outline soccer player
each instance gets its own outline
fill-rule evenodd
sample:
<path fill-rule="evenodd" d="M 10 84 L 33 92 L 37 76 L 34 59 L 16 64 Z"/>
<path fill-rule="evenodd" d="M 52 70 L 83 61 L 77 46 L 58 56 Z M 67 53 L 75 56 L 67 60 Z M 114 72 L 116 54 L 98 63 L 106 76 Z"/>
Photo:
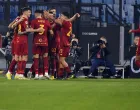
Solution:
<path fill-rule="evenodd" d="M 48 43 L 47 32 L 49 31 L 51 35 L 53 35 L 53 31 L 52 30 L 49 22 L 43 18 L 42 19 L 42 14 L 43 12 L 39 10 L 36 10 L 35 13 L 35 18 L 37 19 L 32 20 L 31 24 L 31 28 L 35 29 L 42 28 L 45 30 L 42 32 L 38 32 L 34 33 L 33 44 L 34 45 L 33 49 L 34 59 L 34 68 L 35 72 L 36 76 L 35 74 L 35 79 L 39 79 L 39 57 L 41 55 L 43 55 L 43 62 L 45 74 L 44 76 L 49 79 L 48 70 Z M 40 76 L 41 78 L 42 76 L 42 75 Z"/>
<path fill-rule="evenodd" d="M 62 35 L 60 39 L 60 44 L 59 57 L 60 55 L 59 64 L 58 79 L 62 79 L 63 77 L 63 72 L 65 71 L 67 72 L 67 76 L 68 78 L 71 74 L 71 71 L 66 61 L 65 60 L 68 56 L 69 55 L 70 47 L 70 37 L 72 33 L 72 24 L 69 20 L 69 13 L 65 12 L 63 12 L 60 17 L 59 19 L 55 20 L 55 22 L 60 25 L 61 25 L 61 33 Z"/>
<path fill-rule="evenodd" d="M 13 55 L 12 62 L 10 64 L 8 71 L 6 75 L 7 79 L 11 80 L 11 77 L 16 64 L 17 64 L 17 56 L 15 56 L 15 52 L 17 37 L 16 26 L 22 21 L 25 19 L 22 17 L 21 18 L 22 12 L 23 11 L 19 12 L 19 14 L 17 15 L 19 15 L 13 22 L 9 24 L 8 28 L 14 30 L 14 34 L 13 39 L 11 43 L 12 51 L 12 57 Z"/>
<path fill-rule="evenodd" d="M 35 30 L 30 29 L 28 23 L 28 18 L 30 17 L 31 13 L 31 9 L 27 7 L 26 7 L 22 9 L 23 14 L 22 17 L 24 17 L 24 20 L 18 24 L 17 29 L 18 34 L 17 39 L 17 43 L 15 53 L 18 57 L 17 70 L 18 75 L 14 77 L 16 78 L 14 79 L 26 79 L 24 76 L 24 71 L 26 67 L 26 63 L 28 59 L 28 40 L 27 35 L 28 37 L 28 32 L 41 32 L 44 30 L 40 28 L 39 28 Z"/>
<path fill-rule="evenodd" d="M 135 61 L 136 65 L 140 68 L 140 38 L 139 38 L 136 52 L 136 57 Z M 135 30 L 130 30 L 129 33 L 140 33 L 140 28 Z"/>
<path fill-rule="evenodd" d="M 57 70 L 58 66 L 57 64 L 58 64 L 59 49 L 60 47 L 60 38 L 58 32 L 60 31 L 61 27 L 53 21 L 55 20 L 53 19 L 56 19 L 56 10 L 57 9 L 53 8 L 49 10 L 49 16 L 48 14 L 47 18 L 50 23 L 54 33 L 54 37 L 53 35 L 52 39 L 49 39 L 49 50 L 50 54 L 49 52 L 50 58 L 50 65 L 51 63 L 50 67 L 50 71 L 51 75 L 50 79 L 53 80 L 54 80 L 54 76 Z"/>

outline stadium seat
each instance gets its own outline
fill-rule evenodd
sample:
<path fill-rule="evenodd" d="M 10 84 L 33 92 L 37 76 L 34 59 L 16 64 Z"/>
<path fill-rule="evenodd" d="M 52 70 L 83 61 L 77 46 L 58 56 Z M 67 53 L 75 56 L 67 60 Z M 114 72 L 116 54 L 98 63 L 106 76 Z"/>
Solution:
<path fill-rule="evenodd" d="M 91 12 L 91 7 L 81 7 L 82 12 Z"/>
<path fill-rule="evenodd" d="M 119 5 L 119 0 L 114 0 L 115 3 L 113 3 Z"/>
<path fill-rule="evenodd" d="M 132 4 L 130 5 L 135 4 L 135 0 L 126 0 L 126 4 Z"/>
<path fill-rule="evenodd" d="M 104 0 L 104 3 L 109 4 L 114 4 L 113 0 Z"/>
<path fill-rule="evenodd" d="M 38 0 L 26 0 L 29 2 L 36 2 Z"/>
<path fill-rule="evenodd" d="M 125 11 L 123 7 L 122 14 L 122 18 L 125 19 L 126 19 Z"/>
<path fill-rule="evenodd" d="M 91 3 L 91 0 L 81 0 L 82 3 Z"/>
<path fill-rule="evenodd" d="M 137 0 L 137 4 L 140 4 L 140 0 Z"/>
<path fill-rule="evenodd" d="M 113 9 L 113 5 L 112 4 L 108 4 L 109 7 Z"/>
<path fill-rule="evenodd" d="M 93 3 L 102 3 L 102 0 L 92 0 Z"/>
<path fill-rule="evenodd" d="M 115 12 L 118 14 L 119 14 L 119 5 L 115 4 L 113 6 L 115 7 L 113 7 Z"/>
<path fill-rule="evenodd" d="M 133 23 L 134 15 L 134 10 L 133 6 L 129 4 L 128 6 L 128 4 L 124 6 L 124 9 L 127 23 Z"/>

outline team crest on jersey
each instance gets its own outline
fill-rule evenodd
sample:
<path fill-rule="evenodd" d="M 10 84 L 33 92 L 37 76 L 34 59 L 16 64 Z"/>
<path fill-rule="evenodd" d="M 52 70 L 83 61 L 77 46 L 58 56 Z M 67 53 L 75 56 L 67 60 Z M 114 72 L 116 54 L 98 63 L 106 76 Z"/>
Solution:
<path fill-rule="evenodd" d="M 39 42 L 42 42 L 42 39 L 39 39 Z"/>

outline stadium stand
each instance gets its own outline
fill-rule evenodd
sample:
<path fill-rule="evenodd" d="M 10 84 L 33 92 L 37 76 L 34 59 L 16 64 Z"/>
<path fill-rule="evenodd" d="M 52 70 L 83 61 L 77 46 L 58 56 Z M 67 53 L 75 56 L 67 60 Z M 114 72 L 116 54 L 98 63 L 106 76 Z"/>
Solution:
<path fill-rule="evenodd" d="M 134 12 L 133 10 L 134 10 L 132 5 L 135 4 L 140 4 L 140 0 L 123 0 L 123 10 L 122 14 L 124 21 L 125 19 L 127 23 L 133 23 L 134 17 L 133 18 Z M 108 4 L 118 15 L 119 13 L 119 0 L 81 0 L 82 3 L 103 3 Z M 18 7 L 16 6 L 10 6 L 10 21 L 11 21 L 15 18 L 16 14 L 14 13 L 18 12 Z M 4 18 L 4 8 L 2 4 L 0 6 L 0 20 L 3 20 Z M 96 16 L 98 16 L 97 11 L 95 8 L 92 8 L 91 10 L 90 8 L 91 12 L 92 13 L 96 12 L 95 15 Z M 47 7 L 45 6 L 40 6 L 39 9 L 47 9 Z M 89 8 L 87 7 L 83 7 L 85 8 L 81 8 L 86 11 L 90 9 Z M 28 0 L 28 2 L 35 2 L 38 0 Z M 32 11 L 35 11 L 33 10 L 37 8 L 33 7 L 32 7 Z M 106 12 L 103 12 L 104 17 L 105 15 L 104 13 Z M 111 23 L 111 21 L 113 20 L 109 19 Z M 12 1 L 16 1 L 14 0 L 9 0 Z M 75 1 L 78 2 L 78 0 Z M 20 0 L 15 0 L 18 1 Z"/>

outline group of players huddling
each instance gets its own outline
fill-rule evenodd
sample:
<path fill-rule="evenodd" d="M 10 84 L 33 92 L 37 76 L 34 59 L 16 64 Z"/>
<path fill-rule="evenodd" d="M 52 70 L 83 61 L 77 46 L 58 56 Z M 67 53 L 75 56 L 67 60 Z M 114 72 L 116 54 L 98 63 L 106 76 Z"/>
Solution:
<path fill-rule="evenodd" d="M 43 78 L 50 79 L 54 79 L 54 74 L 57 73 L 57 79 L 63 79 L 64 77 L 64 72 L 68 73 L 65 77 L 66 78 L 70 78 L 72 75 L 71 71 L 66 61 L 65 60 L 67 56 L 68 58 L 70 47 L 70 39 L 72 32 L 72 21 L 81 16 L 77 13 L 71 18 L 69 18 L 69 12 L 62 12 L 58 18 L 54 17 L 56 16 L 56 11 L 55 9 L 45 10 L 44 11 L 40 10 L 36 10 L 34 16 L 35 14 L 35 19 L 33 20 L 29 23 L 28 18 L 30 17 L 31 13 L 31 9 L 27 7 L 23 7 L 19 15 L 13 22 L 9 24 L 9 28 L 14 30 L 14 35 L 11 46 L 12 46 L 12 52 L 13 58 L 6 75 L 7 79 L 12 79 L 12 75 L 16 65 L 17 65 L 16 73 L 14 79 L 26 79 L 24 76 L 24 72 L 26 68 L 26 63 L 28 59 L 28 46 L 30 46 L 30 42 L 28 45 L 28 35 L 29 33 L 33 33 L 33 42 L 32 40 L 33 45 L 32 49 L 33 55 L 33 63 L 31 68 L 29 72 L 28 71 L 28 76 L 31 76 L 31 72 L 35 72 L 35 79 L 45 79 Z M 40 58 L 43 62 L 40 67 Z M 51 69 L 50 74 L 48 74 L 49 70 L 50 67 Z M 49 37 L 52 37 L 50 41 Z"/>

